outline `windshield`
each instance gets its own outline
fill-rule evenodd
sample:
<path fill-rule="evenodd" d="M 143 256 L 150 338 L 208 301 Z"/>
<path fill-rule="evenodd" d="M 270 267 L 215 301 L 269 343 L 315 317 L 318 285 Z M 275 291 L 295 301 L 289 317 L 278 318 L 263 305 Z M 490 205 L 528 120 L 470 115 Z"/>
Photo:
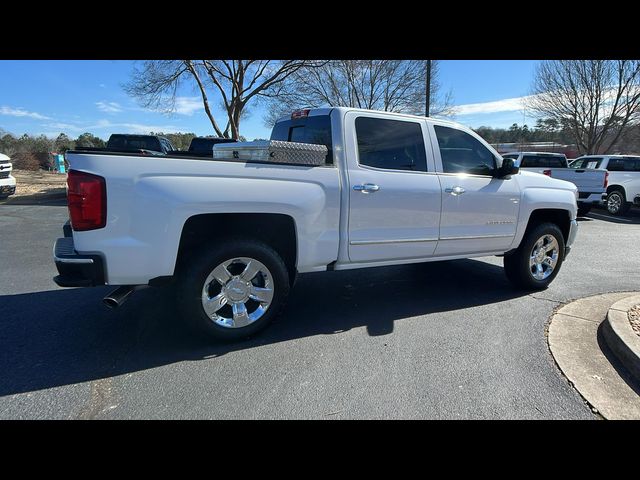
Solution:
<path fill-rule="evenodd" d="M 519 166 L 523 168 L 529 167 L 532 168 L 567 168 L 568 166 L 566 157 L 563 155 L 524 155 Z"/>
<path fill-rule="evenodd" d="M 569 166 L 570 168 L 575 169 L 596 169 L 600 168 L 600 165 L 602 161 L 602 158 L 581 158 L 573 161 Z"/>

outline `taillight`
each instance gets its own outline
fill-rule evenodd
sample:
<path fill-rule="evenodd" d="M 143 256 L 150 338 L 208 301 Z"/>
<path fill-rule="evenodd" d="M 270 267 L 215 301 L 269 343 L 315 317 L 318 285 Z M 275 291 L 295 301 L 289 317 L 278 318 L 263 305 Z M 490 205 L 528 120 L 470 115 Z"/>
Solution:
<path fill-rule="evenodd" d="M 550 170 L 543 170 L 543 172 L 542 173 L 547 176 L 551 177 L 551 175 L 552 171 Z"/>
<path fill-rule="evenodd" d="M 67 180 L 68 190 L 67 194 L 71 225 L 74 231 L 83 231 L 103 228 L 106 224 L 106 189 L 105 178 L 84 172 L 69 170 Z"/>
<path fill-rule="evenodd" d="M 308 116 L 310 112 L 310 109 L 300 109 L 300 110 L 293 111 L 291 115 L 291 119 L 303 118 Z"/>
<path fill-rule="evenodd" d="M 608 186 L 608 179 L 609 173 L 607 170 L 605 173 L 604 183 L 603 187 L 606 189 Z"/>

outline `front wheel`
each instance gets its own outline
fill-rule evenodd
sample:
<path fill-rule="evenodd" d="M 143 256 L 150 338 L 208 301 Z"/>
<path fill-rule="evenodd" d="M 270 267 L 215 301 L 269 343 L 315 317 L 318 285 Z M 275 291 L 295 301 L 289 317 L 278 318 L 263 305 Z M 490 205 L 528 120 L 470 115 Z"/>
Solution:
<path fill-rule="evenodd" d="M 179 302 L 184 318 L 192 328 L 214 339 L 223 340 L 235 340 L 247 337 L 265 328 L 280 311 L 289 292 L 289 278 L 287 268 L 280 256 L 266 244 L 248 239 L 234 239 L 223 243 L 219 243 L 194 255 L 179 275 L 178 292 Z"/>
<path fill-rule="evenodd" d="M 541 290 L 547 288 L 559 272 L 564 259 L 565 244 L 563 235 L 557 225 L 550 223 L 545 223 L 537 226 L 526 233 L 518 249 L 504 257 L 504 269 L 509 280 L 518 287 L 534 290 Z"/>

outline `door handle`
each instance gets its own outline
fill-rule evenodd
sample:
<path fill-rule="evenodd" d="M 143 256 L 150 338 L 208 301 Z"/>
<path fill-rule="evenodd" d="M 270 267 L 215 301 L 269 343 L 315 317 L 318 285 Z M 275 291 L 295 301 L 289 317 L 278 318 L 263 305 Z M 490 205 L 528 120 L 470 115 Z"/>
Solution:
<path fill-rule="evenodd" d="M 456 187 L 449 187 L 445 189 L 445 192 L 448 193 L 453 194 L 451 195 L 457 196 L 462 194 L 465 193 L 465 189 L 464 188 L 459 186 L 454 186 Z"/>
<path fill-rule="evenodd" d="M 363 193 L 369 193 L 378 191 L 380 188 L 378 185 L 370 183 L 365 183 L 367 184 L 359 185 L 355 185 L 353 186 L 353 190 L 362 192 Z"/>

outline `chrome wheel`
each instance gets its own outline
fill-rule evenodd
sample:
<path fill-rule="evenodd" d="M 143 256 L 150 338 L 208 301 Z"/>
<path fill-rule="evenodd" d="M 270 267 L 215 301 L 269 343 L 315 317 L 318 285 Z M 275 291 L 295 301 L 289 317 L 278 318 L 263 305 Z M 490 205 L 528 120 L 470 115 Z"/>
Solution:
<path fill-rule="evenodd" d="M 546 234 L 539 238 L 534 245 L 530 255 L 529 268 L 530 266 L 530 272 L 534 279 L 539 280 L 545 280 L 552 274 L 557 264 L 560 251 L 558 242 L 553 235 Z"/>
<path fill-rule="evenodd" d="M 205 312 L 212 321 L 221 326 L 228 328 L 240 328 L 248 326 L 262 317 L 269 307 L 273 299 L 274 291 L 273 278 L 267 267 L 256 259 L 245 257 L 237 257 L 223 262 L 213 269 L 204 282 L 202 293 L 202 305 Z"/>
<path fill-rule="evenodd" d="M 617 214 L 621 209 L 623 201 L 622 196 L 617 192 L 613 192 L 608 196 L 607 201 L 607 210 L 612 214 Z"/>

